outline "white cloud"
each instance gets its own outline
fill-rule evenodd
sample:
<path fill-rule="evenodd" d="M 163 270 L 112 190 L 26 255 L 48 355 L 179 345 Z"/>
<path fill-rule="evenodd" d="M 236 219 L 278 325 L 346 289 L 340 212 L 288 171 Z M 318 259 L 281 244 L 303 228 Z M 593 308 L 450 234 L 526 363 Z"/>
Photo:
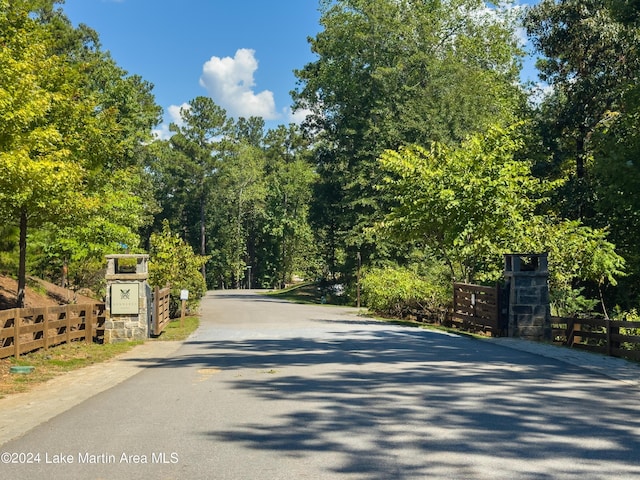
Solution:
<path fill-rule="evenodd" d="M 214 56 L 203 65 L 203 71 L 200 80 L 200 85 L 206 89 L 216 103 L 225 108 L 230 115 L 236 117 L 246 117 L 257 116 L 267 120 L 273 120 L 280 117 L 276 110 L 273 92 L 267 90 L 257 93 L 253 90 L 255 86 L 254 74 L 258 67 L 258 62 L 255 57 L 255 51 L 251 49 L 238 49 L 233 58 L 229 57 L 222 58 Z"/>
<path fill-rule="evenodd" d="M 172 105 L 168 107 L 167 112 L 167 117 L 163 123 L 156 129 L 152 131 L 153 136 L 159 139 L 165 140 L 170 138 L 174 133 L 169 131 L 169 126 L 171 122 L 181 127 L 184 123 L 180 112 L 184 109 L 189 109 L 190 107 L 186 102 L 181 105 Z"/>
<path fill-rule="evenodd" d="M 190 105 L 186 103 L 182 103 L 184 104 L 178 106 L 174 105 L 169 106 L 167 110 L 169 117 L 171 123 L 174 123 L 179 126 L 183 126 L 184 122 L 182 116 L 182 110 L 190 110 Z"/>
<path fill-rule="evenodd" d="M 302 124 L 307 117 L 313 112 L 308 109 L 299 109 L 294 112 L 290 107 L 286 107 L 288 108 L 283 109 L 284 115 L 287 119 L 287 123 L 293 123 L 298 125 Z"/>
<path fill-rule="evenodd" d="M 167 140 L 172 136 L 172 132 L 169 131 L 169 124 L 165 123 L 163 123 L 157 128 L 152 130 L 152 136 L 157 139 L 162 140 Z"/>

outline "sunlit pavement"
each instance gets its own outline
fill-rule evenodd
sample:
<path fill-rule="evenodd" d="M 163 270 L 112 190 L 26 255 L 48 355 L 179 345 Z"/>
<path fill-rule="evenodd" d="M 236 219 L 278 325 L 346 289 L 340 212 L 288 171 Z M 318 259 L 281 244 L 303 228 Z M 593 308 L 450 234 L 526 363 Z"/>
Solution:
<path fill-rule="evenodd" d="M 74 459 L 74 464 L 6 464 L 1 467 L 7 478 L 74 478 L 331 479 L 601 479 L 640 478 L 640 410 L 637 387 L 627 382 L 541 354 L 542 349 L 576 358 L 584 352 L 560 351 L 559 347 L 522 343 L 524 348 L 539 350 L 532 353 L 513 348 L 520 340 L 477 340 L 440 332 L 385 324 L 358 317 L 355 309 L 290 304 L 247 292 L 210 292 L 203 302 L 201 328 L 175 353 L 157 357 L 132 355 L 127 361 L 146 369 L 54 418 L 0 448 L 4 452 L 34 452 Z M 595 356 L 609 366 L 611 360 Z"/>

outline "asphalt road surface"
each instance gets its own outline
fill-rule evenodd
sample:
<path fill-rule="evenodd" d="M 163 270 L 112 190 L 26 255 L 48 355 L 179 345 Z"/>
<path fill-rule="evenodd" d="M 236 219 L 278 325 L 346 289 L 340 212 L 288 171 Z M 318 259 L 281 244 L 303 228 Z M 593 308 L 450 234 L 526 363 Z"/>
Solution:
<path fill-rule="evenodd" d="M 131 363 L 145 363 L 149 367 L 122 383 L 87 400 L 1 447 L 0 479 L 242 479 L 352 479 L 375 480 L 410 479 L 640 479 L 640 391 L 628 384 L 555 360 L 456 335 L 380 323 L 357 316 L 354 309 L 289 304 L 250 292 L 210 292 L 202 303 L 201 328 L 168 358 L 130 358 Z"/>

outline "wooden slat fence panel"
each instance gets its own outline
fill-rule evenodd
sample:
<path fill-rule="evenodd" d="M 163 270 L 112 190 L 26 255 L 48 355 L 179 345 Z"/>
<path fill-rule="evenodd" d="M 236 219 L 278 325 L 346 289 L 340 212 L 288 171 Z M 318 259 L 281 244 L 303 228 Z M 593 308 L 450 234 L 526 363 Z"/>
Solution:
<path fill-rule="evenodd" d="M 160 335 L 166 326 L 170 321 L 170 294 L 171 288 L 168 286 L 162 289 L 155 287 L 154 292 L 154 304 L 152 322 L 152 335 L 156 336 Z"/>
<path fill-rule="evenodd" d="M 500 292 L 498 287 L 490 287 L 460 283 L 454 283 L 453 287 L 454 291 L 453 311 L 450 317 L 450 325 L 466 330 L 488 332 L 493 336 L 497 336 L 501 334 L 503 328 L 500 319 Z"/>
<path fill-rule="evenodd" d="M 640 322 L 618 321 L 601 318 L 578 318 L 552 317 L 552 324 L 555 341 L 569 347 L 595 352 L 608 355 L 636 360 L 640 360 Z"/>
<path fill-rule="evenodd" d="M 32 351 L 74 341 L 84 340 L 88 343 L 100 340 L 100 335 L 104 328 L 104 316 L 105 308 L 104 304 L 71 305 L 37 308 L 15 309 L 0 311 L 0 358 L 15 356 Z"/>

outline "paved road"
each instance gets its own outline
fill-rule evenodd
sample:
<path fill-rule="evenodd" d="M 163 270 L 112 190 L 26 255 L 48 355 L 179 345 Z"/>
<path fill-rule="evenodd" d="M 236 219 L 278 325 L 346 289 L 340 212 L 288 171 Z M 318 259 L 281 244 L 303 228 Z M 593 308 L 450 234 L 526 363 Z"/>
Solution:
<path fill-rule="evenodd" d="M 39 463 L 24 465 L 0 464 L 1 478 L 22 479 L 372 479 L 609 479 L 640 478 L 640 391 L 636 386 L 553 359 L 487 342 L 447 334 L 388 325 L 362 319 L 352 309 L 292 305 L 245 292 L 211 292 L 203 302 L 201 329 L 172 355 L 130 357 L 125 360 L 135 367 L 148 367 L 116 386 L 100 393 L 0 447 L 1 452 L 38 456 Z"/>

